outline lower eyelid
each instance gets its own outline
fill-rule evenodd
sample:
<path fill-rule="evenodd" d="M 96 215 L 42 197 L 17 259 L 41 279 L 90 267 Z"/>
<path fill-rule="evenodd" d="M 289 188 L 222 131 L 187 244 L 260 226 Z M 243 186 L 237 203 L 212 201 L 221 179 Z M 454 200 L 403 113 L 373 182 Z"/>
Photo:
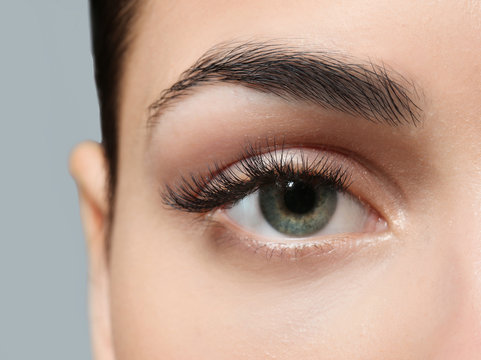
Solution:
<path fill-rule="evenodd" d="M 385 223 L 379 222 L 377 232 L 363 233 L 337 234 L 318 237 L 291 239 L 267 239 L 248 233 L 230 220 L 223 210 L 218 210 L 211 215 L 206 230 L 206 235 L 212 238 L 217 250 L 223 252 L 230 252 L 237 257 L 244 255 L 248 257 L 245 261 L 259 260 L 271 264 L 275 263 L 279 264 L 307 262 L 332 262 L 342 258 L 346 259 L 355 253 L 364 249 L 380 246 L 392 237 L 385 227 Z"/>
<path fill-rule="evenodd" d="M 235 274 L 237 280 L 242 275 L 248 282 L 274 282 L 297 281 L 312 279 L 317 281 L 332 273 L 354 266 L 382 261 L 392 254 L 395 241 L 392 234 L 388 232 L 376 234 L 352 234 L 348 236 L 339 236 L 326 238 L 321 241 L 311 241 L 305 242 L 299 247 L 294 247 L 284 243 L 260 243 L 258 239 L 253 239 L 245 234 L 237 233 L 223 224 L 212 221 L 204 234 L 206 236 L 205 241 L 211 245 L 209 252 L 216 258 L 213 264 L 222 265 L 223 272 Z"/>

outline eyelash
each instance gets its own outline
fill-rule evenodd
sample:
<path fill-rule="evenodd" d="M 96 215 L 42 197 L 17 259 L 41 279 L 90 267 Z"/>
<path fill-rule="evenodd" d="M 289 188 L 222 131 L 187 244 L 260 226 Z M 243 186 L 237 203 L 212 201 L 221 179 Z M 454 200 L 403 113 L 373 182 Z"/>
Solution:
<path fill-rule="evenodd" d="M 314 186 L 328 186 L 339 192 L 347 192 L 352 183 L 349 169 L 330 160 L 328 155 L 316 156 L 311 162 L 301 149 L 297 159 L 293 159 L 290 149 L 286 149 L 284 143 L 278 145 L 275 140 L 271 144 L 268 140 L 265 145 L 248 143 L 236 162 L 230 166 L 220 163 L 216 163 L 208 169 L 207 175 L 193 174 L 183 178 L 174 186 L 167 186 L 162 194 L 163 202 L 169 207 L 186 212 L 197 213 L 207 213 L 220 208 L 228 208 L 233 206 L 242 199 L 265 185 L 278 184 L 283 184 L 290 181 L 301 180 Z"/>

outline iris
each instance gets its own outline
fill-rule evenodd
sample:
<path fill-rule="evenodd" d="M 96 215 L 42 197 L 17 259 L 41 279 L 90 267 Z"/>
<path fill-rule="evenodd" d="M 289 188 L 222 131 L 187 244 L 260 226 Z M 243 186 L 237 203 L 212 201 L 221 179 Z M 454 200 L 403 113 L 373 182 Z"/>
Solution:
<path fill-rule="evenodd" d="M 259 204 L 263 215 L 268 223 L 275 229 L 284 234 L 299 237 L 303 237 L 316 233 L 326 226 L 332 217 L 336 209 L 337 203 L 337 191 L 330 186 L 319 185 L 315 185 L 298 180 L 294 181 L 289 181 L 284 184 L 275 184 L 262 187 L 259 192 Z"/>

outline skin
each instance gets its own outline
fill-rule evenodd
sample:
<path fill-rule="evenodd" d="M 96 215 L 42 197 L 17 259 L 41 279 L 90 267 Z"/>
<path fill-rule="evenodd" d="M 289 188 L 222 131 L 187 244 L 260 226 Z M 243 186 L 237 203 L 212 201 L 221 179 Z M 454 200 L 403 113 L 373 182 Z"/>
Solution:
<path fill-rule="evenodd" d="M 96 360 L 212 359 L 477 359 L 481 353 L 481 73 L 481 4 L 477 1 L 284 1 L 262 0 L 236 2 L 216 1 L 149 1 L 142 5 L 121 84 L 119 168 L 113 224 L 108 224 L 107 175 L 101 145 L 90 143 L 80 144 L 71 155 L 71 171 L 79 187 L 81 209 L 90 257 L 90 295 L 92 334 Z M 339 148 L 356 166 L 352 191 L 386 220 L 387 229 L 360 235 L 332 236 L 311 239 L 334 246 L 334 252 L 319 251 L 292 259 L 260 256 L 238 243 L 218 243 L 220 235 L 196 215 L 169 209 L 162 202 L 159 189 L 178 180 L 180 175 L 205 171 L 212 162 L 234 160 L 246 138 L 273 136 L 284 136 L 292 148 L 308 142 L 314 148 Z M 421 91 L 422 125 L 390 128 L 304 103 L 284 100 L 235 85 L 216 85 L 199 88 L 170 107 L 154 126 L 147 126 L 147 107 L 206 51 L 221 42 L 281 39 L 282 43 L 307 49 L 326 49 L 385 64 L 412 80 Z M 247 231 L 219 217 L 227 233 Z"/>

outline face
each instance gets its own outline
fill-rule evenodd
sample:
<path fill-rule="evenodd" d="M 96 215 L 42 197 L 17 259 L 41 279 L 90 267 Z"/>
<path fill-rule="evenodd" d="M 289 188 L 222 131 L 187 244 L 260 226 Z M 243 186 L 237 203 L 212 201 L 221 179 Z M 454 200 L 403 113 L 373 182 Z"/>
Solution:
<path fill-rule="evenodd" d="M 100 148 L 91 145 L 78 148 L 72 159 L 72 171 L 79 182 L 91 259 L 91 301 L 95 353 L 98 359 L 476 359 L 481 352 L 481 20 L 481 5 L 476 1 L 271 1 L 151 1 L 145 1 L 139 12 L 121 86 L 119 168 L 113 224 L 107 223 Z"/>

